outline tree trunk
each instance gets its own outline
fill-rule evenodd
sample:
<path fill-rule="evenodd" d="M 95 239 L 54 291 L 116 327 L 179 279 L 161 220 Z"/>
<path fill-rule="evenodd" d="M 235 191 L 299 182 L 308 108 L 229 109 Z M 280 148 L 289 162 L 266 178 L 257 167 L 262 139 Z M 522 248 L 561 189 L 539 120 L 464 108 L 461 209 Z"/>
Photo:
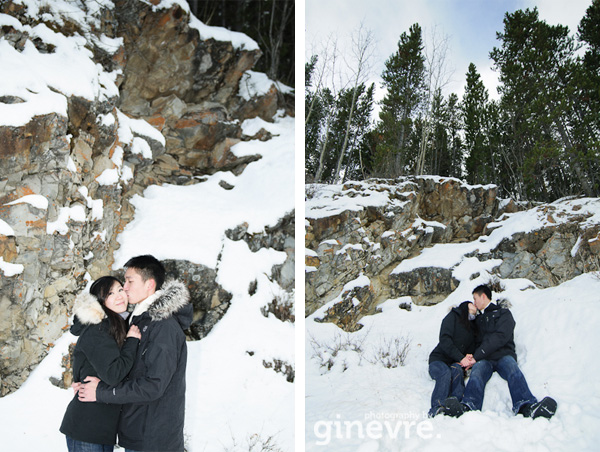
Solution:
<path fill-rule="evenodd" d="M 341 177 L 340 173 L 344 155 L 345 154 L 348 142 L 352 119 L 358 90 L 358 87 L 355 85 L 352 98 L 351 105 L 344 138 L 343 144 L 338 157 L 336 168 L 335 179 L 334 183 L 339 183 Z M 357 78 L 358 81 L 358 75 Z"/>
<path fill-rule="evenodd" d="M 330 127 L 330 116 L 328 116 L 326 129 L 322 147 L 320 152 L 319 161 L 319 165 L 315 177 L 314 182 L 320 184 L 324 169 L 324 160 L 328 139 Z"/>
<path fill-rule="evenodd" d="M 586 176 L 583 172 L 579 163 L 575 158 L 570 159 L 574 170 L 577 177 L 581 183 L 583 189 L 586 196 L 590 197 L 594 197 L 594 191 L 590 185 L 588 180 Z M 560 118 L 557 118 L 555 121 L 559 134 L 560 135 L 566 150 L 567 154 L 572 155 L 573 145 L 563 124 Z"/>

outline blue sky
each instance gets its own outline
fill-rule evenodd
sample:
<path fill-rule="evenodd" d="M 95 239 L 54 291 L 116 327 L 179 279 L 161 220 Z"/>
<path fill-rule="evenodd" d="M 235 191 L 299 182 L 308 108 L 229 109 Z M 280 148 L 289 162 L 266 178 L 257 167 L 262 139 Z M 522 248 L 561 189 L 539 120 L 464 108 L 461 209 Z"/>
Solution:
<path fill-rule="evenodd" d="M 568 25 L 571 33 L 575 33 L 579 22 L 592 0 L 305 0 L 305 56 L 309 56 L 331 34 L 336 35 L 341 47 L 347 42 L 351 32 L 356 29 L 361 22 L 374 33 L 377 43 L 371 80 L 379 84 L 385 60 L 396 50 L 399 36 L 416 22 L 421 25 L 426 43 L 435 28 L 437 36 L 449 36 L 448 65 L 452 75 L 447 91 L 455 92 L 461 97 L 464 89 L 465 77 L 470 61 L 476 64 L 491 97 L 496 97 L 497 76 L 492 70 L 492 62 L 489 58 L 489 52 L 500 43 L 496 38 L 496 32 L 503 30 L 503 20 L 505 13 L 537 6 L 541 18 L 551 24 Z"/>

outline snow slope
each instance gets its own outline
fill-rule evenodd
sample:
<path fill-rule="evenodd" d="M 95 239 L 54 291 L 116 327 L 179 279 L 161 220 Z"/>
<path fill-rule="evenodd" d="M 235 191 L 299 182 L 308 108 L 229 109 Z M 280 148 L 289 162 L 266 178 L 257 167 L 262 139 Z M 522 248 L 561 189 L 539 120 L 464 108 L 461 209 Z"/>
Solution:
<path fill-rule="evenodd" d="M 544 225 L 546 218 L 539 210 L 534 209 L 504 217 L 490 235 L 476 242 L 461 244 L 435 245 L 416 257 L 401 264 L 403 270 L 429 265 L 447 266 L 461 284 L 443 303 L 428 307 L 411 306 L 410 311 L 398 307 L 411 303 L 410 297 L 388 300 L 380 305 L 381 312 L 362 319 L 363 328 L 356 333 L 346 333 L 334 325 L 314 321 L 325 312 L 322 308 L 306 319 L 306 417 L 305 432 L 306 450 L 349 451 L 533 451 L 596 451 L 600 442 L 600 364 L 596 358 L 600 334 L 597 323 L 600 319 L 600 274 L 584 274 L 554 288 L 539 289 L 527 279 L 509 279 L 500 281 L 505 290 L 499 295 L 510 302 L 516 322 L 515 339 L 519 364 L 534 395 L 539 398 L 549 395 L 558 401 L 558 410 L 554 418 L 532 420 L 513 416 L 507 383 L 495 374 L 487 385 L 482 412 L 470 412 L 458 419 L 441 416 L 426 418 L 434 383 L 428 374 L 428 356 L 437 343 L 441 321 L 451 308 L 463 301 L 472 299 L 471 292 L 476 285 L 490 281 L 492 269 L 501 261 L 483 261 L 465 255 L 477 249 L 483 252 L 499 240 L 521 230 L 534 230 Z M 600 199 L 582 199 L 554 203 L 557 210 L 566 213 L 583 209 L 591 214 L 588 222 L 599 222 Z M 376 358 L 378 350 L 395 350 L 408 342 L 409 346 L 404 366 L 387 368 Z M 362 275 L 349 286 L 370 284 L 368 278 Z"/>

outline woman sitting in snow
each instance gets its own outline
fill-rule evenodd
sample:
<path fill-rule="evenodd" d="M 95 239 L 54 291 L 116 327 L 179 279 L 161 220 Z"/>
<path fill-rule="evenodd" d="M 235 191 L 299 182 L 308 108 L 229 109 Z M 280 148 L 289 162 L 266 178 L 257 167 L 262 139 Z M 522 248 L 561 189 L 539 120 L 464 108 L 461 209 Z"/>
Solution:
<path fill-rule="evenodd" d="M 473 302 L 465 301 L 450 311 L 442 321 L 438 344 L 431 353 L 429 359 L 429 374 L 436 383 L 432 394 L 429 415 L 431 417 L 443 412 L 443 403 L 449 396 L 453 396 L 460 400 L 465 389 L 464 378 L 464 370 L 469 368 L 469 358 L 475 349 L 475 318 L 477 310 Z"/>
<path fill-rule="evenodd" d="M 128 302 L 121 281 L 110 276 L 104 276 L 95 281 L 90 288 L 89 293 L 85 292 L 78 296 L 74 305 L 74 322 L 70 332 L 79 337 L 73 352 L 73 382 L 82 382 L 89 376 L 96 376 L 111 385 L 115 385 L 125 378 L 133 366 L 137 349 L 141 336 L 138 327 L 132 325 L 128 332 L 126 319 Z M 98 403 L 88 403 L 80 402 L 76 394 L 66 410 L 60 430 L 67 438 L 68 452 L 91 451 L 111 452 L 116 441 L 119 414 L 121 406 Z"/>

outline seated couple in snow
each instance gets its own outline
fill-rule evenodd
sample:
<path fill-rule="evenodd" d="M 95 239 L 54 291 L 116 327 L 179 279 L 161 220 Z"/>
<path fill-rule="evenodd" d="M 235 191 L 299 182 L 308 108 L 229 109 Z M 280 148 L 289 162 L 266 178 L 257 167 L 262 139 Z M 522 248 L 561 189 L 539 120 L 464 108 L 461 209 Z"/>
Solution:
<path fill-rule="evenodd" d="M 511 396 L 513 413 L 533 418 L 542 417 L 551 418 L 556 410 L 557 404 L 552 398 L 546 397 L 539 402 L 530 391 L 524 376 L 518 366 L 514 340 L 515 321 L 510 311 L 491 301 L 492 295 L 490 288 L 483 284 L 473 290 L 473 302 L 466 301 L 451 310 L 442 322 L 438 344 L 429 356 L 429 374 L 436 381 L 431 400 L 430 417 L 440 414 L 457 417 L 468 411 L 481 410 L 483 402 L 485 386 L 495 370 L 507 382 Z M 464 381 L 465 371 L 471 369 L 466 388 Z"/>

